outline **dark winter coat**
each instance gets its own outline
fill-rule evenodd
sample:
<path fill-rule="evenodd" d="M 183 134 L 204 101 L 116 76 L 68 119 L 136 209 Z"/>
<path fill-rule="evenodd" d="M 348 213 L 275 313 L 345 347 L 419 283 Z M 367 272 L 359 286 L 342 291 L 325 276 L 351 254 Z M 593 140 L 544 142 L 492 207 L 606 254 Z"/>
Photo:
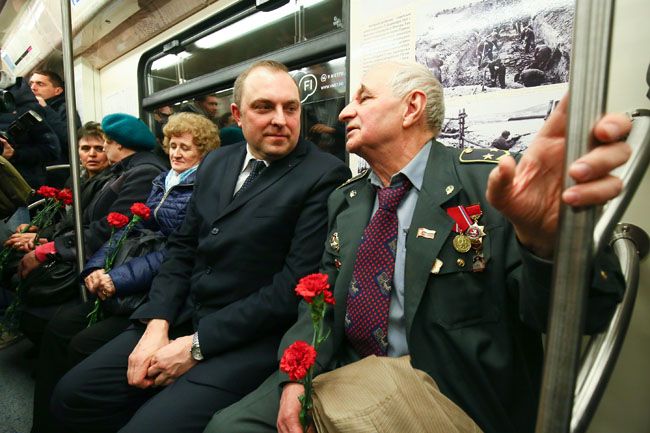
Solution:
<path fill-rule="evenodd" d="M 84 225 L 84 241 L 86 254 L 91 255 L 96 251 L 110 238 L 111 229 L 105 217 L 111 212 L 118 212 L 128 215 L 131 205 L 136 202 L 144 202 L 151 189 L 152 180 L 164 170 L 164 166 L 161 160 L 150 152 L 143 151 L 134 154 L 124 159 L 107 169 L 112 177 L 95 196 L 89 206 L 85 208 L 82 217 L 82 221 Z M 73 260 L 76 255 L 74 232 L 54 238 L 58 256 L 67 260 Z"/>
<path fill-rule="evenodd" d="M 146 204 L 152 211 L 152 217 L 147 221 L 143 223 L 143 227 L 150 230 L 160 232 L 166 236 L 178 228 L 184 220 L 187 207 L 193 191 L 195 177 L 195 173 L 190 175 L 180 183 L 174 186 L 166 193 L 164 185 L 167 172 L 158 176 L 153 182 L 153 186 Z M 154 277 L 166 255 L 166 251 L 164 248 L 139 257 L 133 257 L 121 265 L 114 268 L 108 273 L 111 278 L 116 289 L 117 296 L 123 296 L 134 293 L 148 290 Z M 87 262 L 82 274 L 82 278 L 89 274 L 94 270 L 103 268 L 108 248 L 107 242 Z"/>
<path fill-rule="evenodd" d="M 46 122 L 41 122 L 32 127 L 25 136 L 12 137 L 10 143 L 16 152 L 9 160 L 25 179 L 30 186 L 35 189 L 44 184 L 46 180 L 46 165 L 54 162 L 60 157 L 60 143 L 55 133 Z M 45 118 L 45 112 L 36 99 L 27 82 L 19 77 L 14 85 L 7 90 L 14 96 L 16 111 L 12 113 L 0 113 L 0 131 L 7 131 L 11 123 L 30 110 Z"/>

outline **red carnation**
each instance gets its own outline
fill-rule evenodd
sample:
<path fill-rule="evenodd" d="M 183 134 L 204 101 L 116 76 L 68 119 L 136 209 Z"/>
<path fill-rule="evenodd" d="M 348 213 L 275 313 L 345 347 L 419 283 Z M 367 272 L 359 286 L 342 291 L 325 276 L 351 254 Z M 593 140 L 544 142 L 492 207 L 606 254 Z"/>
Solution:
<path fill-rule="evenodd" d="M 130 209 L 133 214 L 133 215 L 137 216 L 142 219 L 145 220 L 149 219 L 151 212 L 150 208 L 145 205 L 144 203 L 136 202 L 130 208 Z"/>
<path fill-rule="evenodd" d="M 57 197 L 58 200 L 63 202 L 66 205 L 71 205 L 73 201 L 72 191 L 68 188 L 64 188 L 58 192 Z"/>
<path fill-rule="evenodd" d="M 306 276 L 300 279 L 295 289 L 296 294 L 304 298 L 306 302 L 312 304 L 313 298 L 323 293 L 325 302 L 333 305 L 335 301 L 331 291 L 329 290 L 330 286 L 327 281 L 328 279 L 328 275 L 320 273 L 315 273 Z"/>
<path fill-rule="evenodd" d="M 280 370 L 288 374 L 291 381 L 295 381 L 302 380 L 307 375 L 308 371 L 313 365 L 316 359 L 316 350 L 308 343 L 299 340 L 290 345 L 284 352 L 280 364 Z"/>
<path fill-rule="evenodd" d="M 46 198 L 56 198 L 59 191 L 57 188 L 52 187 L 43 185 L 43 186 L 39 187 L 37 191 L 38 194 Z"/>
<path fill-rule="evenodd" d="M 107 217 L 107 222 L 108 220 L 109 225 L 116 229 L 119 229 L 125 226 L 129 223 L 129 218 L 126 216 L 118 212 L 110 212 Z"/>

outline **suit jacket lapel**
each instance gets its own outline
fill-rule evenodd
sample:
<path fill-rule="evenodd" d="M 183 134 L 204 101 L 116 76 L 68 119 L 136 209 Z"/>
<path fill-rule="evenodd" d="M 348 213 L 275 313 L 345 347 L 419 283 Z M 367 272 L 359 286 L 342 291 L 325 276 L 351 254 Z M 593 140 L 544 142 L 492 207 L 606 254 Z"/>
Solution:
<path fill-rule="evenodd" d="M 444 146 L 434 141 L 425 172 L 423 184 L 417 202 L 407 238 L 406 248 L 407 252 L 405 274 L 405 311 L 407 334 L 410 332 L 410 328 L 430 276 L 432 267 L 444 243 L 455 224 L 453 219 L 449 217 L 442 205 L 458 194 L 462 187 L 457 175 L 452 157 L 454 153 L 445 150 Z M 417 237 L 419 227 L 436 231 L 433 239 L 421 236 Z"/>
<path fill-rule="evenodd" d="M 217 215 L 221 214 L 222 212 L 232 200 L 234 189 L 239 176 L 246 153 L 246 145 L 240 147 L 239 151 L 233 152 L 229 155 L 225 157 L 222 165 L 223 169 L 221 179 L 218 186 L 220 190 L 219 199 L 217 210 Z"/>
<path fill-rule="evenodd" d="M 351 189 L 345 197 L 348 207 L 337 216 L 336 223 L 336 229 L 339 234 L 340 254 L 341 266 L 337 280 L 338 283 L 334 291 L 336 300 L 335 313 L 335 331 L 342 330 L 345 316 L 347 293 L 351 280 L 357 252 L 365 229 L 370 219 L 376 195 L 374 187 L 365 179 L 355 189 Z"/>

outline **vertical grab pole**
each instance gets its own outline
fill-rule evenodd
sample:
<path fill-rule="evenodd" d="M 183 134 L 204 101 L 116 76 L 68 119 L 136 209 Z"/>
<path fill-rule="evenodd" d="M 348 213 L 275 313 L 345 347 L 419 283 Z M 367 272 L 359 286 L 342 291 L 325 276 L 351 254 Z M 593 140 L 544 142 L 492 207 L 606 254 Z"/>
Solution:
<path fill-rule="evenodd" d="M 79 159 L 77 149 L 77 132 L 75 123 L 76 101 L 74 82 L 71 11 L 70 0 L 61 0 L 62 22 L 62 46 L 63 56 L 64 78 L 66 85 L 66 100 L 67 122 L 69 142 L 69 158 L 71 170 L 73 197 L 73 203 L 77 268 L 80 272 L 82 270 L 85 262 L 84 239 L 83 235 L 82 212 L 80 200 L 80 178 Z M 87 295 L 85 289 L 81 286 L 80 291 L 80 295 L 83 301 L 87 302 Z"/>
<path fill-rule="evenodd" d="M 593 233 L 595 221 L 595 208 L 573 209 L 562 204 L 560 212 L 560 228 L 555 252 L 552 298 L 548 329 L 545 362 L 537 420 L 536 433 L 569 433 L 584 321 L 587 286 L 591 277 L 590 267 L 593 257 Z M 570 82 L 570 95 L 564 175 L 565 188 L 574 183 L 568 175 L 568 166 L 588 150 L 592 140 L 591 129 L 604 110 L 609 59 L 609 52 L 614 0 L 576 0 Z"/>

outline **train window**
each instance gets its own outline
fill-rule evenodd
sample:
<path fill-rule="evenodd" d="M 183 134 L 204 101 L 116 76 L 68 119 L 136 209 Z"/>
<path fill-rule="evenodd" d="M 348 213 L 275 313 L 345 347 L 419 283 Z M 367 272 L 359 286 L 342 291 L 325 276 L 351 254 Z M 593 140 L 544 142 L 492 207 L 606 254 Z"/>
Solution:
<path fill-rule="evenodd" d="M 338 115 L 345 105 L 346 85 L 346 79 L 345 56 L 330 61 L 313 65 L 291 72 L 300 89 L 302 105 L 301 135 L 316 144 L 319 148 L 336 156 L 345 161 L 345 125 L 338 120 Z"/>
<path fill-rule="evenodd" d="M 168 53 L 148 63 L 145 91 L 146 96 L 224 68 L 316 37 L 343 28 L 342 13 L 344 0 L 294 0 L 283 6 L 268 12 L 255 12 L 229 25 L 196 37 L 187 39 L 187 43 L 180 44 Z"/>
<path fill-rule="evenodd" d="M 337 28 L 343 28 L 343 22 L 341 13 L 342 9 L 342 0 L 335 1 L 303 2 L 304 3 L 311 3 L 304 6 L 303 12 L 304 24 L 304 39 L 310 39 L 331 31 Z"/>
<path fill-rule="evenodd" d="M 302 105 L 301 136 L 311 141 L 323 150 L 336 156 L 345 161 L 345 127 L 343 123 L 338 121 L 338 115 L 345 105 L 346 83 L 345 57 L 339 58 L 290 71 L 291 75 L 299 86 Z M 162 128 L 166 122 L 169 115 L 175 112 L 193 112 L 205 115 L 210 118 L 221 128 L 231 125 L 230 105 L 233 101 L 233 89 L 230 88 L 188 100 L 179 101 L 171 105 L 157 108 L 153 111 L 154 129 L 158 138 L 162 143 Z M 232 144 L 227 141 L 222 144 Z"/>

